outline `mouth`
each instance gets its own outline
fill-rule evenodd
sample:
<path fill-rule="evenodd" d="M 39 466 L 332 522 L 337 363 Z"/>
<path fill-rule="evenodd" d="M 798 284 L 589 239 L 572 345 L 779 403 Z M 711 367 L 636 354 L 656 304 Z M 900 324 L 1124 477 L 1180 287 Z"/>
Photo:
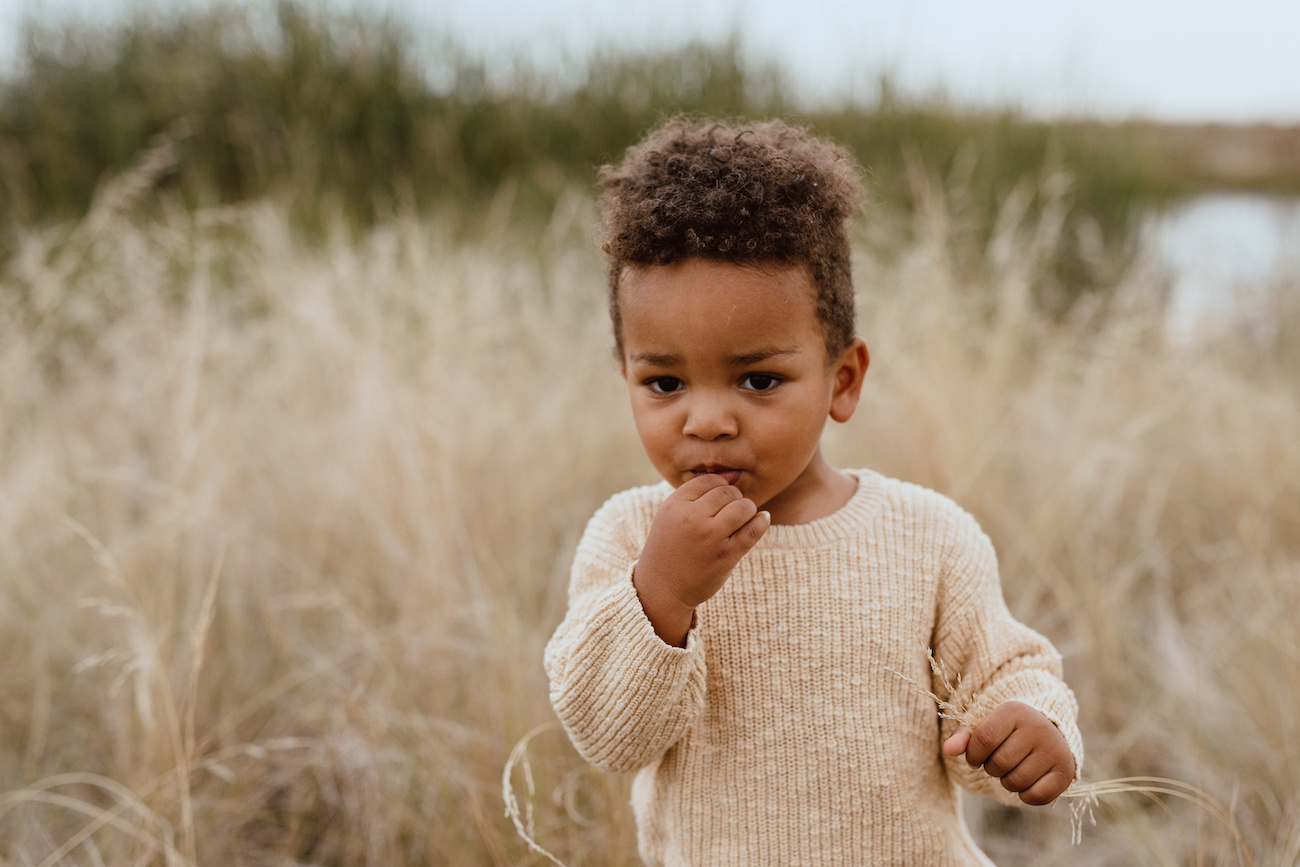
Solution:
<path fill-rule="evenodd" d="M 703 475 L 712 474 L 721 476 L 729 485 L 735 485 L 739 479 L 743 471 L 738 469 L 720 466 L 705 465 L 690 469 L 691 475 L 696 477 Z"/>

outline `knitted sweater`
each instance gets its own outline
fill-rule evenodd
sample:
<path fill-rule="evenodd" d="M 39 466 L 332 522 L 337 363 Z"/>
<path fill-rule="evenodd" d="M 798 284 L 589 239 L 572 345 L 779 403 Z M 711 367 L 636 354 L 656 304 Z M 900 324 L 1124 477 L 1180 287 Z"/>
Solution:
<path fill-rule="evenodd" d="M 552 702 L 575 747 L 592 764 L 607 771 L 636 772 L 632 797 L 641 855 L 649 865 L 988 865 L 961 820 L 956 785 L 1018 805 L 997 780 L 940 750 L 955 724 L 938 717 L 935 702 L 912 688 L 896 671 L 948 698 L 926 657 L 928 647 L 964 692 L 974 691 L 977 714 L 1013 698 L 1039 709 L 1062 730 L 1079 768 L 1083 760 L 1074 696 L 1060 678 L 1060 657 L 1048 641 L 1011 617 L 1002 598 L 993 546 L 972 517 L 939 493 L 860 469 L 852 500 L 830 516 L 802 525 L 773 525 L 739 563 L 720 592 L 698 608 L 684 648 L 669 647 L 656 636 L 638 601 L 630 576 L 657 509 L 673 489 L 666 483 L 626 491 L 611 498 L 591 519 L 574 558 L 567 614 L 545 650 Z"/>

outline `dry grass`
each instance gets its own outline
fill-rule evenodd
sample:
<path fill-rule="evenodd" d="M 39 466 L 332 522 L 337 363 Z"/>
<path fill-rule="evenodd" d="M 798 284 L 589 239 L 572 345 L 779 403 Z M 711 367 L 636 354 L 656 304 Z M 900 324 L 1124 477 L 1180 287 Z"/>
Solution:
<path fill-rule="evenodd" d="M 551 718 L 539 654 L 563 611 L 568 556 L 588 515 L 610 492 L 654 477 L 641 455 L 608 352 L 601 266 L 585 237 L 590 206 L 570 195 L 540 233 L 512 225 L 503 207 L 467 232 L 464 220 L 392 221 L 363 241 L 308 249 L 294 243 L 285 214 L 269 206 L 135 222 L 123 194 L 78 228 L 28 235 L 0 281 L 0 649 L 0 864 L 542 864 L 503 814 L 501 769 L 518 738 Z M 933 191 L 911 241 L 896 242 L 882 213 L 860 239 L 861 324 L 875 359 L 857 419 L 827 435 L 833 457 L 938 487 L 975 511 L 998 545 L 1012 609 L 1056 640 L 1081 703 L 1090 779 L 1153 774 L 1193 784 L 1228 805 L 1260 867 L 1300 864 L 1300 316 L 1295 285 L 1277 293 L 1277 310 L 1177 343 L 1163 337 L 1153 274 L 1132 270 L 1116 296 L 1063 323 L 1045 322 L 1026 299 L 1048 276 L 1060 221 L 1008 212 L 991 246 L 974 250 L 950 195 Z M 1015 811 L 970 800 L 971 822 L 999 864 L 1234 864 L 1239 855 L 1229 830 L 1188 805 L 1128 795 L 1103 798 L 1080 845 L 1072 847 L 1069 810 Z M 636 863 L 625 781 L 588 771 L 556 730 L 531 740 L 533 831 L 568 865 Z"/>

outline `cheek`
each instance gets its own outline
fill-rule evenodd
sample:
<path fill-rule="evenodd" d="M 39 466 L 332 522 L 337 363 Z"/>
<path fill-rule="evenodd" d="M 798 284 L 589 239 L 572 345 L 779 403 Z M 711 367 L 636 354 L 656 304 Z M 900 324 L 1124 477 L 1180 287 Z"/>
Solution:
<path fill-rule="evenodd" d="M 639 408 L 634 404 L 634 422 L 643 445 L 652 458 L 665 451 L 670 449 L 675 439 L 672 420 L 667 413 L 648 411 L 644 408 Z"/>
<path fill-rule="evenodd" d="M 811 401 L 809 406 L 800 407 L 800 411 L 789 414 L 779 419 L 765 419 L 763 437 L 773 447 L 793 461 L 805 457 L 804 453 L 816 448 L 823 432 L 825 416 L 821 415 L 820 405 L 813 405 Z"/>

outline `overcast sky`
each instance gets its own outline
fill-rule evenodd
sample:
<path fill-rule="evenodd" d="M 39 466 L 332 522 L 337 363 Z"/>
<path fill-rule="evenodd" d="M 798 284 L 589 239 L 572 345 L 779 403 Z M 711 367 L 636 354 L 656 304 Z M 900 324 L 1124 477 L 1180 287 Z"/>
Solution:
<path fill-rule="evenodd" d="M 540 63 L 581 57 L 598 47 L 643 48 L 678 44 L 694 37 L 717 41 L 735 33 L 752 56 L 778 60 L 795 83 L 822 95 L 874 93 L 877 76 L 886 71 L 907 91 L 944 91 L 956 101 L 1017 106 L 1038 114 L 1145 115 L 1176 119 L 1300 121 L 1300 0 L 964 0 L 532 0 L 328 0 L 335 6 L 360 6 L 391 11 L 422 36 L 450 35 L 466 47 L 498 58 L 523 54 Z M 83 14 L 101 20 L 140 5 L 163 9 L 204 0 L 0 0 L 0 64 L 12 63 L 19 20 L 38 9 L 45 15 Z"/>

